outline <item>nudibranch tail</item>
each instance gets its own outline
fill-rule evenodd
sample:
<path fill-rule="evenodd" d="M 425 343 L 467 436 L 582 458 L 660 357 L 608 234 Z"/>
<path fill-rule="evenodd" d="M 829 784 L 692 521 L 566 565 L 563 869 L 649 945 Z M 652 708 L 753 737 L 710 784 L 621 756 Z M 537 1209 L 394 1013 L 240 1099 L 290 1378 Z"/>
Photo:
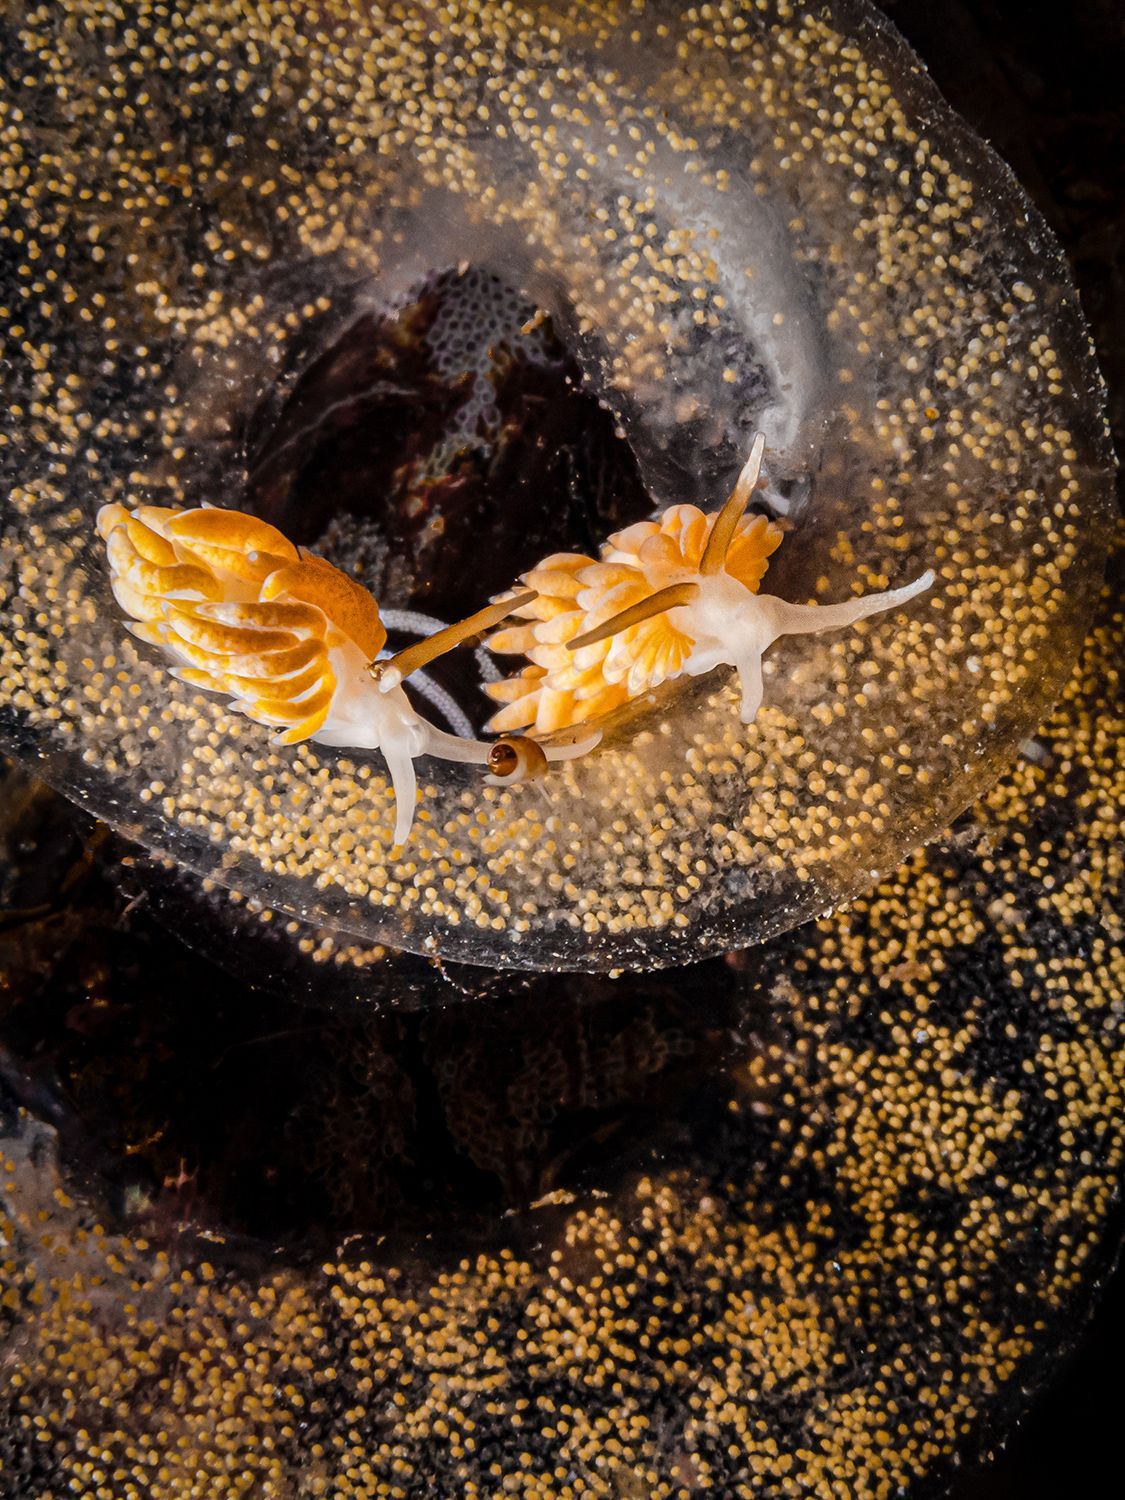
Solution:
<path fill-rule="evenodd" d="M 816 605 L 796 605 L 772 596 L 758 595 L 757 602 L 767 611 L 774 622 L 774 639 L 787 635 L 818 633 L 845 627 L 867 617 L 901 607 L 931 587 L 935 578 L 934 570 L 927 570 L 914 581 L 898 588 L 866 595 L 834 604 Z"/>
<path fill-rule="evenodd" d="M 343 748 L 380 750 L 385 758 L 396 804 L 393 840 L 401 845 L 412 827 L 418 790 L 413 760 L 420 755 L 485 765 L 492 744 L 445 733 L 416 712 L 400 686 L 408 673 L 495 624 L 535 598 L 530 591 L 490 607 L 398 654 L 384 674 L 371 671 L 387 639 L 376 601 L 365 588 L 323 559 L 294 546 L 277 529 L 249 514 L 210 507 L 182 511 L 111 504 L 99 511 L 97 526 L 105 542 L 113 591 L 135 637 L 162 650 L 175 663 L 172 674 L 184 684 L 229 698 L 232 709 L 274 731 L 274 743 L 288 747 L 307 741 Z"/>
<path fill-rule="evenodd" d="M 670 506 L 658 520 L 636 524 L 610 537 L 597 560 L 576 554 L 556 554 L 525 576 L 539 596 L 517 610 L 521 622 L 495 634 L 489 644 L 494 651 L 525 654 L 529 664 L 508 680 L 486 685 L 486 692 L 503 705 L 488 726 L 505 733 L 528 728 L 543 732 L 592 720 L 680 675 L 698 676 L 724 664 L 736 667 L 742 687 L 740 715 L 745 723 L 754 719 L 763 697 L 762 655 L 779 636 L 835 630 L 872 614 L 903 605 L 933 583 L 931 572 L 905 587 L 833 605 L 799 606 L 758 592 L 770 556 L 783 539 L 780 527 L 762 516 L 747 516 L 746 509 L 761 472 L 765 441 L 760 433 L 728 500 L 717 514 L 707 515 L 690 505 Z"/>

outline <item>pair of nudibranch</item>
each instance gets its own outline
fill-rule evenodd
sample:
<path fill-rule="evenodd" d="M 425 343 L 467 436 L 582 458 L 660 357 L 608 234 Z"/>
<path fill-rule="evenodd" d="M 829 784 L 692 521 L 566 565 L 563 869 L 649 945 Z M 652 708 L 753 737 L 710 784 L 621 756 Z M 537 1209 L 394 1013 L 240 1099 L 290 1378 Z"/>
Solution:
<path fill-rule="evenodd" d="M 404 842 L 412 826 L 416 797 L 415 759 L 422 755 L 487 766 L 495 783 L 510 784 L 544 772 L 550 763 L 586 754 L 602 737 L 594 721 L 679 674 L 699 675 L 727 663 L 740 673 L 742 722 L 753 720 L 762 699 L 762 655 L 779 636 L 834 629 L 906 602 L 932 584 L 930 572 L 906 587 L 833 605 L 800 606 L 756 592 L 783 533 L 772 521 L 745 512 L 759 475 L 764 445 L 760 435 L 728 501 L 716 515 L 682 504 L 611 536 L 597 560 L 581 554 L 553 554 L 526 575 L 524 588 L 382 661 L 386 633 L 373 595 L 348 576 L 253 515 L 211 507 L 186 510 L 107 504 L 98 515 L 116 601 L 132 620 L 131 633 L 174 659 L 173 675 L 190 686 L 227 695 L 238 712 L 277 731 L 276 744 L 316 743 L 384 753 L 396 799 L 395 843 Z M 414 710 L 401 684 L 440 655 L 515 616 L 519 622 L 491 635 L 490 649 L 526 655 L 528 666 L 484 690 L 504 704 L 486 727 L 503 735 L 490 743 L 444 732 Z"/>

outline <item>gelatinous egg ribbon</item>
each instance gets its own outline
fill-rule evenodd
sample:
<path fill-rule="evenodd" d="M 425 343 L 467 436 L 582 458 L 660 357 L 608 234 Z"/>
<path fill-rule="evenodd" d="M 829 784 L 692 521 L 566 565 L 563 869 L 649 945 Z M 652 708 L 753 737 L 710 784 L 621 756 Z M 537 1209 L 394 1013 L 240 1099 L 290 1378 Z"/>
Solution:
<path fill-rule="evenodd" d="M 404 8 L 341 4 L 256 10 L 201 3 L 173 29 L 161 9 L 75 0 L 22 25 L 17 6 L 3 24 L 5 189 L 0 294 L 4 389 L 0 713 L 5 741 L 72 797 L 178 863 L 316 923 L 410 949 L 499 966 L 657 966 L 760 939 L 857 891 L 965 807 L 1037 722 L 1071 665 L 1101 570 L 1110 468 L 1099 381 L 1071 283 L 1055 245 L 1002 164 L 951 115 L 894 31 L 863 6 L 572 6 Z M 736 688 L 724 675 L 674 684 L 611 724 L 601 751 L 538 782 L 495 789 L 461 768 L 421 763 L 422 802 L 410 844 L 391 857 L 391 790 L 379 757 L 271 748 L 265 733 L 181 684 L 124 635 L 92 518 L 104 503 L 240 504 L 248 412 L 366 311 L 392 312 L 428 274 L 467 262 L 500 275 L 550 315 L 634 451 L 654 506 L 721 503 L 759 427 L 767 437 L 771 491 L 792 529 L 771 570 L 770 590 L 793 601 L 834 600 L 936 571 L 936 586 L 906 612 L 779 645 L 768 660 L 765 707 L 751 727 L 740 724 Z"/>

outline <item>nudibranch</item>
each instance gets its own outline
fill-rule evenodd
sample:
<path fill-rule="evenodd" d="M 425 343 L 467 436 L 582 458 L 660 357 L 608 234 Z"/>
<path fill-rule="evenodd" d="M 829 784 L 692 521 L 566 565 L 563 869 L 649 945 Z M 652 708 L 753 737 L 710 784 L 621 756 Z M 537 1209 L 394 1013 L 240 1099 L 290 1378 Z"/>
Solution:
<path fill-rule="evenodd" d="M 530 593 L 482 611 L 427 638 L 385 663 L 377 661 L 388 637 L 372 594 L 332 564 L 293 544 L 278 529 L 250 514 L 213 507 L 179 510 L 144 505 L 131 512 L 117 502 L 101 508 L 96 521 L 106 546 L 114 597 L 133 623 L 126 627 L 137 639 L 156 647 L 177 663 L 170 675 L 192 687 L 227 696 L 236 712 L 275 731 L 275 743 L 286 747 L 308 741 L 339 748 L 380 750 L 386 760 L 396 799 L 394 844 L 404 844 L 413 825 L 416 797 L 415 758 L 422 756 L 491 766 L 496 746 L 445 732 L 415 711 L 400 683 L 413 672 L 508 616 L 513 605 L 530 603 Z M 522 751 L 540 761 L 575 758 L 596 743 L 597 735 Z"/>
<path fill-rule="evenodd" d="M 56 785 L 160 856 L 315 928 L 448 959 L 516 968 L 655 968 L 752 943 L 854 896 L 940 830 L 999 774 L 1062 691 L 1101 580 L 1113 494 L 1101 386 L 1066 264 L 1006 168 L 956 119 L 895 33 L 863 0 L 726 4 L 408 6 L 275 0 L 268 6 L 63 0 L 0 11 L 0 507 L 0 738 Z M 707 510 L 729 492 L 758 430 L 771 453 L 764 507 L 792 529 L 769 559 L 768 595 L 815 606 L 816 633 L 778 641 L 765 656 L 766 707 L 748 732 L 719 673 L 688 674 L 718 655 L 738 657 L 753 708 L 757 660 L 720 620 L 693 660 L 681 627 L 703 595 L 578 650 L 547 640 L 561 671 L 597 660 L 626 674 L 584 708 L 605 731 L 598 752 L 543 769 L 533 746 L 501 743 L 489 768 L 419 758 L 420 813 L 404 847 L 388 842 L 401 811 L 379 756 L 309 738 L 278 746 L 320 689 L 293 691 L 265 728 L 247 719 L 244 698 L 171 679 L 156 650 L 124 635 L 93 516 L 104 503 L 192 512 L 206 501 L 254 513 L 371 586 L 379 601 L 447 622 L 496 594 L 540 556 L 589 555 L 645 517 Z M 707 544 L 699 519 L 674 538 L 641 529 L 627 554 L 634 584 L 590 601 L 589 626 L 695 578 L 640 564 L 640 550 Z M 629 464 L 601 464 L 539 370 L 548 330 Z M 442 729 L 483 734 L 478 658 L 460 651 L 434 671 L 456 714 L 425 706 Z M 743 517 L 713 583 L 765 601 L 750 570 L 772 527 Z M 907 608 L 827 631 L 832 615 L 932 570 L 935 586 Z M 636 721 L 612 697 L 678 672 Z M 394 702 L 406 657 L 361 691 Z M 582 585 L 563 561 L 546 590 L 554 607 Z M 310 458 L 296 391 L 319 391 Z M 201 598 L 192 631 L 238 630 Z M 381 478 L 406 473 L 397 509 L 380 510 Z M 545 692 L 530 724 L 572 718 Z M 481 429 L 516 434 L 501 451 L 476 441 Z M 376 325 L 378 358 L 365 357 L 361 332 Z M 421 673 L 404 690 L 423 708 Z"/>
<path fill-rule="evenodd" d="M 712 516 L 687 503 L 668 508 L 657 520 L 641 522 L 611 536 L 597 560 L 581 554 L 554 554 L 524 577 L 529 593 L 507 603 L 526 623 L 498 631 L 489 641 L 494 652 L 524 654 L 531 664 L 507 679 L 485 685 L 485 692 L 505 705 L 486 726 L 497 731 L 524 729 L 546 734 L 596 719 L 680 675 L 701 676 L 724 664 L 736 668 L 741 684 L 740 718 L 747 725 L 756 717 L 763 695 L 762 656 L 779 637 L 838 629 L 872 615 L 904 605 L 933 584 L 932 570 L 905 586 L 832 605 L 804 606 L 758 592 L 770 556 L 782 542 L 783 530 L 764 516 L 744 514 L 761 470 L 765 439 L 760 434 L 725 506 Z"/>

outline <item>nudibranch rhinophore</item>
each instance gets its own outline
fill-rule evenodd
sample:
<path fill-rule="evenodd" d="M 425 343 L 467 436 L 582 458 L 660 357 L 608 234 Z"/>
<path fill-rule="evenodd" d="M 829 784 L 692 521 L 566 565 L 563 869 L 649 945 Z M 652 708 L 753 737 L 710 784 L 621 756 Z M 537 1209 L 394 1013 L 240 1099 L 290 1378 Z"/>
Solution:
<path fill-rule="evenodd" d="M 693 505 L 672 506 L 654 521 L 641 522 L 608 538 L 599 560 L 580 554 L 553 554 L 524 577 L 529 594 L 507 601 L 513 613 L 529 622 L 497 632 L 489 642 L 495 652 L 527 655 L 530 665 L 507 679 L 485 685 L 487 694 L 506 705 L 488 723 L 495 730 L 531 729 L 542 734 L 589 722 L 681 675 L 701 676 L 724 664 L 736 667 L 740 682 L 742 723 L 752 723 L 763 701 L 763 653 L 782 636 L 834 630 L 906 603 L 933 584 L 932 571 L 897 589 L 822 607 L 794 604 L 758 592 L 770 555 L 782 541 L 782 531 L 764 517 L 744 515 L 760 473 L 765 440 L 760 436 L 723 510 L 709 516 Z"/>
<path fill-rule="evenodd" d="M 378 659 L 388 637 L 372 594 L 329 562 L 293 545 L 279 530 L 254 516 L 210 506 L 181 511 L 147 506 L 131 512 L 115 501 L 98 511 L 97 526 L 106 543 L 114 598 L 134 623 L 126 627 L 134 637 L 165 652 L 176 664 L 170 675 L 191 687 L 228 696 L 233 709 L 274 731 L 274 744 L 287 747 L 311 740 L 330 747 L 381 750 L 389 769 L 396 806 L 393 842 L 404 845 L 414 822 L 416 792 L 415 757 L 424 756 L 492 767 L 494 745 L 447 733 L 414 711 L 401 685 L 404 677 L 507 617 L 514 603 L 528 604 L 532 595 L 488 607 L 381 664 Z M 597 743 L 597 734 L 564 745 L 532 746 L 522 753 L 546 763 L 580 755 Z"/>
<path fill-rule="evenodd" d="M 161 855 L 315 926 L 453 959 L 511 967 L 656 967 L 756 940 L 853 895 L 939 829 L 995 776 L 1059 692 L 1089 617 L 1105 554 L 1111 473 L 1101 386 L 1068 272 L 1049 233 L 1001 163 L 955 119 L 895 32 L 862 2 L 634 5 L 418 7 L 279 0 L 267 7 L 66 0 L 0 18 L 0 360 L 5 400 L 0 426 L 0 735 L 62 789 Z M 394 848 L 394 790 L 380 759 L 308 739 L 287 747 L 217 694 L 169 677 L 162 660 L 122 631 L 93 517 L 101 506 L 249 510 L 323 554 L 322 537 L 253 486 L 264 438 L 290 394 L 374 315 L 398 328 L 397 351 L 362 376 L 396 415 L 369 437 L 390 465 L 412 439 L 394 358 L 422 369 L 419 422 L 449 426 L 442 464 L 407 501 L 437 547 L 467 439 L 494 405 L 476 382 L 504 294 L 551 323 L 629 447 L 653 516 L 727 494 L 758 430 L 771 456 L 762 507 L 791 533 L 770 563 L 770 593 L 823 610 L 934 571 L 934 587 L 906 608 L 774 646 L 764 659 L 763 708 L 745 725 L 730 672 L 681 677 L 605 715 L 599 750 L 535 777 L 500 750 L 492 784 L 475 767 L 428 759 L 410 840 Z M 504 543 L 526 535 L 528 549 L 479 591 L 483 601 L 550 550 L 586 553 L 644 511 L 602 525 L 597 465 L 576 463 L 565 535 L 536 547 L 536 484 L 516 485 Z M 363 523 L 390 561 L 378 598 L 443 620 L 460 615 L 369 511 Z M 497 294 L 418 330 L 404 310 L 465 268 Z M 439 684 L 469 719 L 482 699 L 468 652 Z M 531 398 L 521 407 L 525 455 L 553 442 L 551 411 Z M 497 538 L 484 532 L 457 560 L 464 580 L 484 572 Z M 292 423 L 266 466 L 274 476 L 300 452 Z M 355 485 L 364 484 L 363 433 L 351 433 Z M 354 392 L 333 388 L 337 414 Z"/>

